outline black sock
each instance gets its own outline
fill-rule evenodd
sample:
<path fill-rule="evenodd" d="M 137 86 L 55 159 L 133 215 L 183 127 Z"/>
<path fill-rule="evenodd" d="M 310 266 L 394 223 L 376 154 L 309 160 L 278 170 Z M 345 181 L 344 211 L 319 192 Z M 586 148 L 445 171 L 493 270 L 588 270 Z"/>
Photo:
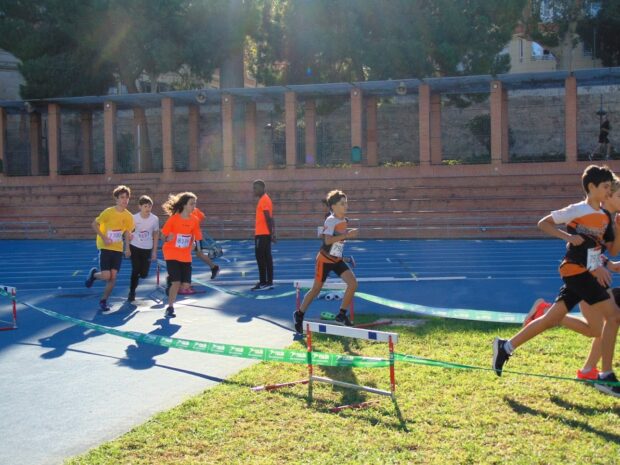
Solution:
<path fill-rule="evenodd" d="M 342 308 L 339 310 L 341 314 L 346 314 L 347 310 L 347 309 Z"/>

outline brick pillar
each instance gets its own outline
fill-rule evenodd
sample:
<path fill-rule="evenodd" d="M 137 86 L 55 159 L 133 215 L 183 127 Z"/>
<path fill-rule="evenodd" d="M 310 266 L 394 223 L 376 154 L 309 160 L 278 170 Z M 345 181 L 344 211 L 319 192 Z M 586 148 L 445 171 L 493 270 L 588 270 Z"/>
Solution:
<path fill-rule="evenodd" d="M 377 98 L 373 96 L 366 97 L 366 105 L 367 143 L 366 162 L 367 166 L 377 166 L 378 162 L 377 151 Z"/>
<path fill-rule="evenodd" d="M 577 117 L 578 113 L 577 82 L 575 76 L 568 76 L 565 81 L 565 146 L 566 162 L 573 162 L 577 161 L 578 153 Z"/>
<path fill-rule="evenodd" d="M 116 104 L 113 102 L 104 102 L 104 158 L 105 174 L 109 176 L 113 174 L 116 157 Z"/>
<path fill-rule="evenodd" d="M 317 162 L 317 150 L 316 127 L 316 100 L 306 100 L 304 104 L 305 140 L 305 164 L 309 166 L 314 166 Z"/>
<path fill-rule="evenodd" d="M 161 102 L 162 142 L 162 158 L 163 176 L 172 176 L 175 170 L 174 164 L 173 141 L 173 125 L 174 103 L 173 99 L 168 97 L 164 97 Z"/>
<path fill-rule="evenodd" d="M 361 90 L 357 88 L 355 88 L 350 91 L 351 122 L 351 148 L 358 147 L 361 151 L 363 147 L 363 94 Z"/>
<path fill-rule="evenodd" d="M 40 168 L 40 158 L 42 146 L 42 123 L 41 114 L 37 112 L 32 112 L 30 115 L 30 126 L 29 130 L 30 150 L 30 175 L 39 175 L 41 171 Z"/>
<path fill-rule="evenodd" d="M 429 84 L 421 84 L 419 87 L 419 133 L 420 155 L 420 160 L 419 162 L 421 166 L 430 165 L 431 159 L 431 135 L 430 126 L 431 104 L 431 90 Z"/>
<path fill-rule="evenodd" d="M 82 174 L 89 174 L 92 170 L 92 112 L 88 110 L 80 112 L 81 141 L 80 149 L 82 162 Z"/>
<path fill-rule="evenodd" d="M 234 103 L 233 98 L 230 94 L 223 94 L 221 102 L 222 122 L 222 146 L 223 166 L 224 170 L 231 170 L 234 165 L 234 155 L 233 148 L 234 150 L 233 115 L 233 107 Z"/>
<path fill-rule="evenodd" d="M 252 101 L 246 102 L 245 123 L 245 135 L 246 157 L 246 167 L 250 169 L 257 168 L 257 123 L 257 107 L 256 102 Z"/>
<path fill-rule="evenodd" d="M 49 162 L 49 174 L 50 178 L 56 178 L 58 175 L 60 151 L 60 142 L 61 112 L 59 104 L 48 104 L 48 140 Z"/>
<path fill-rule="evenodd" d="M 2 160 L 3 167 L 3 171 L 2 173 L 5 178 L 8 174 L 8 157 L 6 149 L 6 133 L 7 127 L 6 114 L 6 110 L 0 106 L 0 160 Z"/>
<path fill-rule="evenodd" d="M 430 100 L 430 138 L 431 160 L 431 164 L 436 165 L 442 165 L 442 150 L 441 127 L 441 94 L 431 93 Z"/>
<path fill-rule="evenodd" d="M 285 130 L 286 152 L 286 167 L 296 167 L 296 96 L 294 92 L 285 92 Z"/>
<path fill-rule="evenodd" d="M 189 142 L 188 140 L 189 154 L 189 171 L 197 171 L 199 168 L 199 153 L 200 131 L 200 106 L 192 104 L 188 106 L 188 134 Z"/>
<path fill-rule="evenodd" d="M 507 94 L 501 82 L 496 80 L 491 82 L 490 112 L 491 148 L 491 162 L 494 166 L 509 162 L 508 129 Z"/>

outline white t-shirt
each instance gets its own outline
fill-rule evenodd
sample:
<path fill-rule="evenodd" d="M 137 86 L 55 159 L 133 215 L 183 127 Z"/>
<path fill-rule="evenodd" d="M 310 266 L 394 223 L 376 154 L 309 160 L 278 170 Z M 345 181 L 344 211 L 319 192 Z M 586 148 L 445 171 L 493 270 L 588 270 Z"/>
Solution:
<path fill-rule="evenodd" d="M 157 216 L 151 213 L 148 218 L 143 218 L 139 212 L 133 215 L 135 225 L 135 229 L 133 233 L 133 238 L 130 243 L 134 246 L 143 249 L 152 249 L 154 245 L 153 240 L 153 235 L 159 228 L 159 220 Z"/>

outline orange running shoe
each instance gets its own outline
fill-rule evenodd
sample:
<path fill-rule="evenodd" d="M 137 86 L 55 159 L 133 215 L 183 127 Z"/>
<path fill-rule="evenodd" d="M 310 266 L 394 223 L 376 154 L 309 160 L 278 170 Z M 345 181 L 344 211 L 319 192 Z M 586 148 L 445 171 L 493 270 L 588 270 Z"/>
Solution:
<path fill-rule="evenodd" d="M 598 378 L 599 370 L 598 372 L 597 368 L 592 368 L 591 370 L 585 373 L 580 370 L 577 370 L 577 377 L 578 379 L 587 380 L 597 380 Z"/>
<path fill-rule="evenodd" d="M 548 309 L 553 305 L 545 301 L 541 298 L 538 298 L 533 304 L 530 310 L 526 316 L 523 323 L 523 327 L 527 326 L 528 324 L 544 315 Z"/>

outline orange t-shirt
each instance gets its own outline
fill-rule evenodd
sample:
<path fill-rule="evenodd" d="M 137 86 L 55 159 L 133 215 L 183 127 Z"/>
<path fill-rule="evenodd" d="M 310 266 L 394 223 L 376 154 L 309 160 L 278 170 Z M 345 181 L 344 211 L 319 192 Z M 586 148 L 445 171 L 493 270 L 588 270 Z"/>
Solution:
<path fill-rule="evenodd" d="M 174 260 L 182 262 L 192 262 L 191 253 L 195 240 L 201 240 L 202 236 L 198 221 L 196 217 L 191 215 L 187 218 L 184 218 L 178 213 L 171 216 L 167 221 L 162 229 L 163 235 L 167 237 L 170 233 L 174 234 L 173 239 L 165 242 L 162 249 L 165 260 Z"/>
<path fill-rule="evenodd" d="M 199 208 L 195 207 L 192 213 L 192 216 L 195 216 L 199 223 L 199 224 L 203 222 L 204 221 L 206 217 L 205 215 Z"/>
<path fill-rule="evenodd" d="M 257 204 L 256 210 L 255 231 L 255 235 L 269 235 L 270 231 L 265 218 L 264 212 L 265 210 L 269 212 L 270 217 L 273 217 L 273 209 L 272 202 L 270 198 L 267 194 L 263 194 L 260 198 Z"/>

